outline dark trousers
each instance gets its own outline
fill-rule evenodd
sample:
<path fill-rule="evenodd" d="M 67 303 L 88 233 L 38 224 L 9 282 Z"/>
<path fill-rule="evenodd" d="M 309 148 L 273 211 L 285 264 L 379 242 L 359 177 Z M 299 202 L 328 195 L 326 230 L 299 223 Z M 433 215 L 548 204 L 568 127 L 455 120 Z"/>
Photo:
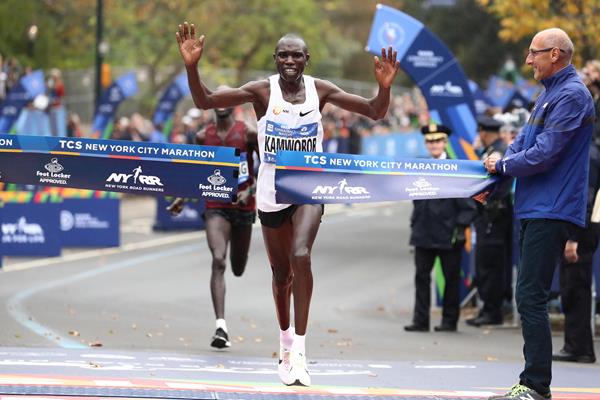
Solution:
<path fill-rule="evenodd" d="M 506 245 L 478 245 L 476 249 L 476 283 L 479 296 L 483 302 L 483 306 L 479 315 L 485 314 L 494 319 L 502 321 L 502 305 L 504 297 L 507 256 Z"/>
<path fill-rule="evenodd" d="M 560 272 L 560 284 L 561 302 L 565 318 L 565 335 L 564 350 L 578 356 L 590 356 L 595 359 L 594 346 L 591 325 L 591 310 L 592 294 L 591 290 L 593 273 L 592 262 L 593 255 L 598 245 L 598 235 L 594 230 L 586 229 L 581 237 L 577 249 L 579 261 L 573 264 L 568 264 L 563 260 Z"/>
<path fill-rule="evenodd" d="M 445 288 L 443 301 L 442 324 L 453 325 L 457 324 L 459 316 L 459 293 L 461 253 L 463 245 L 462 243 L 449 250 L 430 249 L 419 247 L 415 247 L 415 263 L 416 267 L 415 282 L 415 303 L 413 321 L 414 325 L 429 326 L 430 318 L 431 286 L 431 272 L 434 265 L 435 258 L 439 255 L 445 280 Z"/>
<path fill-rule="evenodd" d="M 520 376 L 520 383 L 533 389 L 543 395 L 549 393 L 551 380 L 552 348 L 551 333 L 547 308 L 552 280 L 555 267 L 561 258 L 570 230 L 574 226 L 570 223 L 565 221 L 546 219 L 523 219 L 521 223 L 520 246 L 520 259 L 517 279 L 516 292 L 517 307 L 521 317 L 524 345 L 523 350 L 525 361 L 525 367 Z"/>

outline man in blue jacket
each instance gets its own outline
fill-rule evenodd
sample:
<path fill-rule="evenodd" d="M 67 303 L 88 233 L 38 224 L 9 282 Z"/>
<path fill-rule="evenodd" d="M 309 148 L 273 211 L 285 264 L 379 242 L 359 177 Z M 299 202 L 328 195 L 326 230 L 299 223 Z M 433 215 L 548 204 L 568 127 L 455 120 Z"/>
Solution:
<path fill-rule="evenodd" d="M 516 217 L 521 221 L 520 252 L 521 256 L 517 280 L 516 297 L 518 310 L 521 315 L 525 365 L 518 384 L 514 385 L 506 395 L 491 397 L 495 399 L 523 399 L 534 400 L 551 398 L 550 388 L 552 355 L 551 333 L 546 305 L 548 300 L 554 269 L 564 250 L 570 231 L 576 225 L 584 228 L 588 187 L 589 150 L 595 117 L 593 99 L 571 63 L 574 47 L 568 35 L 562 29 L 552 28 L 537 33 L 531 42 L 525 62 L 533 68 L 534 78 L 542 83 L 545 89 L 538 98 L 529 120 L 503 157 L 491 156 L 483 162 L 489 172 L 516 177 L 515 208 Z"/>

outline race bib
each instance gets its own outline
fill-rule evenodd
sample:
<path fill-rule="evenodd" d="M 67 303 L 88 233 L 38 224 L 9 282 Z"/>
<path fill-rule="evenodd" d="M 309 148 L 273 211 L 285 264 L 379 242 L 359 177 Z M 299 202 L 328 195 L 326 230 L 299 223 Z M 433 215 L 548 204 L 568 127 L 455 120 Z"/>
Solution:
<path fill-rule="evenodd" d="M 241 152 L 240 155 L 239 171 L 238 180 L 238 186 L 243 184 L 243 183 L 247 182 L 250 176 L 248 162 L 247 157 L 247 153 L 245 152 Z"/>
<path fill-rule="evenodd" d="M 275 158 L 277 151 L 281 150 L 294 151 L 313 152 L 317 151 L 318 122 L 307 124 L 294 128 L 290 128 L 283 125 L 268 120 L 266 123 L 264 149 L 264 162 L 275 164 Z"/>

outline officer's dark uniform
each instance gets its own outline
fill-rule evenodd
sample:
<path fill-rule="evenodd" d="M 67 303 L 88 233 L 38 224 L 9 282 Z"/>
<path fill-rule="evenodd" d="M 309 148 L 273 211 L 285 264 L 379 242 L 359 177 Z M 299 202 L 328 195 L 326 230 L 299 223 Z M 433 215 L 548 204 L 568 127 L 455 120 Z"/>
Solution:
<path fill-rule="evenodd" d="M 507 179 L 499 184 L 492 199 L 483 204 L 478 204 L 478 215 L 474 225 L 476 230 L 475 283 L 483 305 L 477 317 L 465 320 L 467 324 L 474 326 L 503 324 L 502 305 L 504 297 L 506 274 L 507 269 L 512 268 L 512 255 L 511 251 L 512 237 L 513 210 L 511 194 L 512 179 Z M 503 123 L 490 117 L 479 117 L 478 122 L 480 132 L 487 134 L 487 139 L 497 137 L 494 141 L 485 147 L 481 158 L 485 159 L 493 153 L 504 155 L 508 145 L 498 136 Z"/>
<path fill-rule="evenodd" d="M 599 224 L 591 222 L 591 216 L 597 192 L 600 188 L 600 149 L 595 142 L 590 147 L 590 162 L 587 224 L 586 228 L 576 230 L 569 239 L 578 243 L 577 251 L 578 259 L 577 263 L 569 264 L 563 259 L 560 272 L 560 283 L 561 303 L 565 317 L 564 346 L 559 352 L 553 355 L 553 359 L 559 361 L 570 361 L 592 363 L 596 360 L 594 349 L 594 344 L 591 327 L 591 306 L 592 296 L 591 289 L 593 272 L 592 263 L 593 255 L 598 245 L 599 235 Z M 600 142 L 600 138 L 596 137 L 596 141 Z"/>
<path fill-rule="evenodd" d="M 476 206 L 474 201 L 470 199 L 433 199 L 413 201 L 414 208 L 411 218 L 411 231 L 410 244 L 415 246 L 415 263 L 416 267 L 415 282 L 415 304 L 412 324 L 404 327 L 405 331 L 429 331 L 430 320 L 431 273 L 436 257 L 440 257 L 443 272 L 445 279 L 445 287 L 441 325 L 435 327 L 435 331 L 455 331 L 459 317 L 459 299 L 460 265 L 462 251 L 465 241 L 465 229 L 472 221 L 476 215 Z M 450 132 L 450 128 L 440 125 L 430 125 L 422 128 L 422 132 L 427 140 L 445 139 Z"/>

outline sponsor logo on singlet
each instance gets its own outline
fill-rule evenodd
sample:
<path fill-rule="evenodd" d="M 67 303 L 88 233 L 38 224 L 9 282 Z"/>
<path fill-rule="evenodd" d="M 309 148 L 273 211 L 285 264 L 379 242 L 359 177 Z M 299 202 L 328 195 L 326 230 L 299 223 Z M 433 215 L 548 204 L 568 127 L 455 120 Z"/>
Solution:
<path fill-rule="evenodd" d="M 290 112 L 289 110 L 284 108 L 280 106 L 275 106 L 273 109 L 273 114 L 278 115 L 279 115 L 282 113 L 284 113 L 289 114 Z"/>
<path fill-rule="evenodd" d="M 299 126 L 300 127 L 290 128 L 282 124 L 267 120 L 265 132 L 264 153 L 264 162 L 271 163 L 275 163 L 275 156 L 278 150 L 298 151 L 309 152 L 315 152 L 317 148 L 318 122 L 312 123 Z"/>

